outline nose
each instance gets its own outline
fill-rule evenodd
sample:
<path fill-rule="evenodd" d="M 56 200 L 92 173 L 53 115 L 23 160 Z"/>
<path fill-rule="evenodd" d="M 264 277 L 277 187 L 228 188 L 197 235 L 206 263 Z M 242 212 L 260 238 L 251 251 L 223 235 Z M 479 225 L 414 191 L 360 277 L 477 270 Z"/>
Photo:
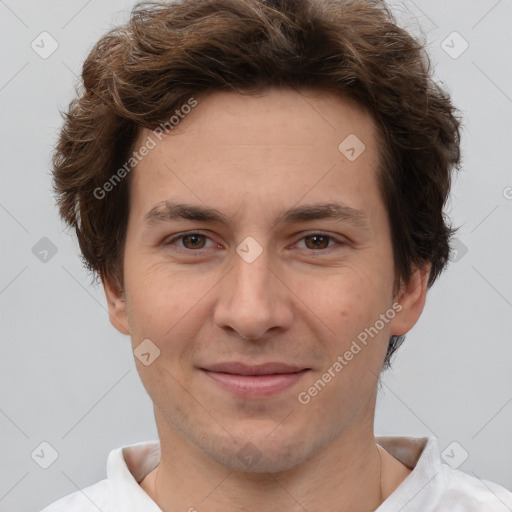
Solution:
<path fill-rule="evenodd" d="M 293 294 L 285 283 L 283 277 L 279 275 L 279 269 L 270 268 L 268 254 L 264 251 L 252 264 L 235 254 L 233 263 L 234 267 L 225 277 L 219 289 L 219 296 L 214 315 L 214 321 L 217 326 L 247 340 L 255 341 L 267 339 L 270 332 L 272 336 L 291 327 L 293 316 L 292 306 Z"/>

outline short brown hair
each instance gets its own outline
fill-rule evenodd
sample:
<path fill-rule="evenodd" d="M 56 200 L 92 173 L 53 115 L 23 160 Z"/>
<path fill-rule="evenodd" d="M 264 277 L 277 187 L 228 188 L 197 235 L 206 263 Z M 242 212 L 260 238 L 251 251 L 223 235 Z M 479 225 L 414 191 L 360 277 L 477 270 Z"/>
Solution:
<path fill-rule="evenodd" d="M 113 29 L 97 42 L 83 65 L 83 86 L 69 106 L 53 160 L 54 186 L 61 216 L 76 232 L 85 265 L 95 275 L 123 284 L 122 261 L 127 224 L 129 176 L 112 189 L 103 201 L 94 194 L 129 158 L 140 128 L 155 129 L 191 97 L 217 90 L 230 90 L 240 94 L 254 94 L 268 87 L 313 87 L 351 99 L 370 112 L 380 134 L 379 184 L 390 220 L 395 270 L 395 290 L 410 279 L 413 267 L 430 263 L 429 288 L 446 266 L 450 251 L 449 241 L 455 230 L 448 226 L 443 211 L 450 190 L 452 170 L 460 165 L 460 121 L 449 97 L 431 76 L 431 65 L 422 43 L 398 26 L 388 7 L 379 0 L 183 0 L 176 2 L 143 2 L 136 5 L 127 24 Z M 404 337 L 392 336 L 385 365 Z"/>

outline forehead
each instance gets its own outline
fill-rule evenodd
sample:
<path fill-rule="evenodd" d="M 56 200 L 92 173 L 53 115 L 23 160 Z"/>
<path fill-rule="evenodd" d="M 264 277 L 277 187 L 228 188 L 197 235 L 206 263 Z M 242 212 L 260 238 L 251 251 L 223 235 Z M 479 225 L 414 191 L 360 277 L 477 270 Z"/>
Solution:
<path fill-rule="evenodd" d="M 297 202 L 307 194 L 308 203 L 315 202 L 315 194 L 323 194 L 323 200 L 337 201 L 341 191 L 345 197 L 358 195 L 375 187 L 375 177 L 378 159 L 376 127 L 371 116 L 353 101 L 321 90 L 307 89 L 300 90 L 271 88 L 256 95 L 242 95 L 231 92 L 215 92 L 203 97 L 196 97 L 197 105 L 188 114 L 175 117 L 172 130 L 157 137 L 151 130 L 141 130 L 135 145 L 136 150 L 146 144 L 149 137 L 157 143 L 139 163 L 133 173 L 132 194 L 136 204 L 144 203 L 145 213 L 156 204 L 178 195 L 216 207 L 223 203 L 234 203 L 238 198 L 238 209 L 252 200 L 261 201 L 264 195 L 267 204 L 282 207 L 277 196 L 287 195 L 290 201 Z M 359 209 L 363 205 L 347 204 Z"/>
<path fill-rule="evenodd" d="M 201 137 L 205 144 L 223 145 L 240 143 L 246 146 L 257 145 L 277 145 L 309 147 L 319 148 L 328 144 L 336 143 L 340 137 L 355 134 L 371 145 L 375 134 L 375 124 L 370 114 L 353 100 L 321 89 L 309 88 L 298 89 L 270 87 L 256 94 L 241 94 L 225 91 L 214 91 L 196 97 L 197 107 L 185 109 L 187 102 L 177 106 L 178 116 L 170 112 L 169 119 L 173 118 L 172 129 L 166 132 L 169 136 L 179 137 L 180 142 L 195 142 L 194 137 Z M 137 136 L 140 144 L 151 131 L 143 128 Z"/>

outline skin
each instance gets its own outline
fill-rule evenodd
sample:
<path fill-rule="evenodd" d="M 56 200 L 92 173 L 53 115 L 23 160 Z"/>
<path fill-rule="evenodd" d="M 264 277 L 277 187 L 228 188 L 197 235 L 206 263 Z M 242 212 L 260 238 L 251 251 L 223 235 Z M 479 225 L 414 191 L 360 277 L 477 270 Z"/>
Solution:
<path fill-rule="evenodd" d="M 377 183 L 378 137 L 372 117 L 349 100 L 316 90 L 269 89 L 257 95 L 243 96 L 230 92 L 216 92 L 198 99 L 200 104 L 140 162 L 130 177 L 130 209 L 123 266 L 124 280 L 122 291 L 103 279 L 112 325 L 131 337 L 133 349 L 148 338 L 160 349 L 160 354 L 148 367 L 136 359 L 139 376 L 153 403 L 161 447 L 161 464 L 140 485 L 163 510 L 236 511 L 373 511 L 411 472 L 383 449 L 377 450 L 373 429 L 377 385 L 390 335 L 407 333 L 419 319 L 425 303 L 429 266 L 416 269 L 411 280 L 393 297 L 394 270 L 389 221 Z M 198 367 L 225 361 L 242 361 L 251 364 L 278 361 L 311 369 L 295 385 L 269 398 L 238 398 L 211 381 Z M 402 309 L 306 406 L 296 396 L 311 387 L 364 330 L 376 322 L 395 303 Z M 339 220 L 323 219 L 275 224 L 282 211 L 296 206 L 338 201 L 367 215 L 366 227 Z M 143 218 L 156 205 L 167 200 L 215 208 L 229 218 L 229 224 L 176 219 L 149 226 Z M 350 134 L 356 134 L 367 148 L 354 162 L 346 158 L 337 147 Z M 241 258 L 235 249 L 250 235 L 264 250 L 251 264 Z M 236 455 L 248 442 L 255 446 L 260 456 L 250 467 Z M 136 144 L 141 145 L 152 132 L 142 129 Z M 205 237 L 172 239 L 193 232 Z M 317 240 L 318 233 L 331 238 Z"/>

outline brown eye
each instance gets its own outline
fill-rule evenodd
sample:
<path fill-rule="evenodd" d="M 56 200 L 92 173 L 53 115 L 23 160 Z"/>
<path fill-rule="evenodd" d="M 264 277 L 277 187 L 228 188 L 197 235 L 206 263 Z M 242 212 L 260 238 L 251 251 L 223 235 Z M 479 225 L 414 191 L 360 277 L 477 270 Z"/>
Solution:
<path fill-rule="evenodd" d="M 188 249 L 200 249 L 204 248 L 206 236 L 199 234 L 192 234 L 190 235 L 185 235 L 178 238 L 181 238 L 183 242 L 183 246 Z"/>
<path fill-rule="evenodd" d="M 321 232 L 315 232 L 305 235 L 296 243 L 295 247 L 302 251 L 310 255 L 326 255 L 331 253 L 331 252 L 343 249 L 346 244 L 346 240 L 343 238 L 337 237 Z"/>
<path fill-rule="evenodd" d="M 191 254 L 196 252 L 199 253 L 202 249 L 206 250 L 213 247 L 207 245 L 209 240 L 212 244 L 214 242 L 207 236 L 198 232 L 189 232 L 164 241 L 163 245 L 167 248 L 175 250 L 179 252 Z"/>
<path fill-rule="evenodd" d="M 306 247 L 313 250 L 318 249 L 326 249 L 329 245 L 329 240 L 333 238 L 331 236 L 317 234 L 315 235 L 308 236 L 304 238 Z M 312 242 L 308 245 L 308 240 Z"/>

